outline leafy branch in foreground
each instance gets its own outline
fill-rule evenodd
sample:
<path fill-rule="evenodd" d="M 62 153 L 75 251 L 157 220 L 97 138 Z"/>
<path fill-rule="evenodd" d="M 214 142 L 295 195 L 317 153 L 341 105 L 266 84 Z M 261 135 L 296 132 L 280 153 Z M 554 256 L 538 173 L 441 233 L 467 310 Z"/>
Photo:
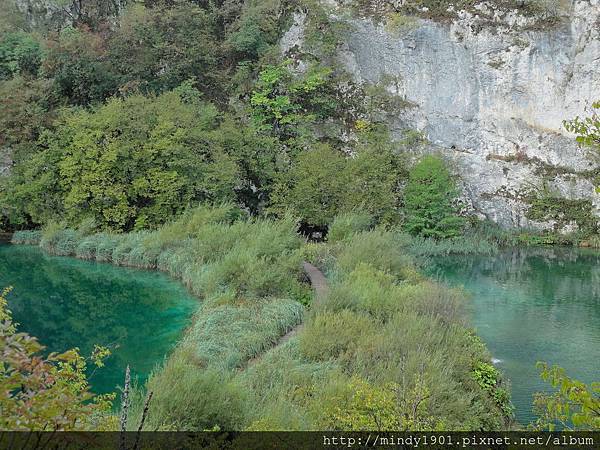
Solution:
<path fill-rule="evenodd" d="M 576 141 L 582 145 L 593 148 L 596 152 L 598 157 L 600 157 L 600 100 L 592 104 L 591 113 L 588 117 L 580 118 L 579 116 L 571 120 L 562 122 L 566 130 L 576 134 Z M 600 186 L 598 186 L 598 178 L 596 178 L 596 191 L 600 193 Z"/>
<path fill-rule="evenodd" d="M 576 140 L 583 145 L 592 146 L 596 147 L 600 152 L 600 116 L 598 112 L 600 109 L 600 101 L 599 101 L 592 104 L 592 114 L 588 117 L 583 118 L 577 117 L 574 120 L 564 121 L 564 125 L 567 131 L 577 134 Z"/>
<path fill-rule="evenodd" d="M 11 289 L 5 289 L 0 295 L 0 408 L 2 412 L 0 420 L 0 430 L 46 430 L 60 431 L 83 430 L 108 430 L 115 429 L 115 418 L 110 413 L 115 394 L 95 395 L 89 391 L 89 386 L 86 376 L 86 359 L 80 355 L 77 348 L 61 353 L 51 353 L 45 358 L 38 355 L 44 348 L 37 340 L 26 333 L 18 332 L 10 311 L 7 307 L 6 297 Z M 91 359 L 98 368 L 102 365 L 102 361 L 108 354 L 108 350 L 97 346 Z"/>
<path fill-rule="evenodd" d="M 558 366 L 549 367 L 546 363 L 540 361 L 537 365 L 541 372 L 541 378 L 559 390 L 551 394 L 541 393 L 536 394 L 534 402 L 534 409 L 540 418 L 532 425 L 537 429 L 545 429 L 553 431 L 557 425 L 567 430 L 600 430 L 600 382 L 593 383 L 589 386 L 580 381 L 571 378 L 567 376 L 564 369 Z"/>

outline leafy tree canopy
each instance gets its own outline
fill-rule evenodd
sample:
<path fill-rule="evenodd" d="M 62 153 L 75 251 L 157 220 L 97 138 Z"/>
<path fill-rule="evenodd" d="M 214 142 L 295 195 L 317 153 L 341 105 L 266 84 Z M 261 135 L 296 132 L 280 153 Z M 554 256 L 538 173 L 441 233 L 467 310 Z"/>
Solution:
<path fill-rule="evenodd" d="M 307 224 L 319 226 L 330 224 L 338 213 L 356 210 L 363 210 L 379 220 L 393 220 L 396 213 L 397 194 L 396 189 L 399 176 L 396 158 L 390 151 L 381 153 L 367 148 L 362 149 L 356 156 L 348 157 L 326 145 L 320 144 L 308 151 L 300 153 L 293 163 L 291 169 L 280 176 L 274 190 L 272 211 L 291 210 Z"/>
<path fill-rule="evenodd" d="M 459 235 L 463 225 L 463 220 L 457 213 L 457 209 L 454 205 L 458 192 L 455 182 L 445 165 L 442 159 L 436 156 L 426 156 L 410 170 L 409 180 L 404 193 L 404 197 L 406 220 L 404 225 L 407 231 L 413 234 L 437 238 L 447 238 Z"/>
<path fill-rule="evenodd" d="M 218 144 L 215 131 L 218 125 L 218 114 L 214 106 L 195 99 L 185 102 L 182 98 L 189 89 L 183 89 L 152 98 L 136 95 L 123 99 L 112 99 L 102 106 L 89 111 L 77 109 L 63 112 L 54 131 L 47 131 L 40 139 L 39 144 L 43 149 L 18 168 L 11 177 L 4 201 L 21 207 L 13 215 L 30 216 L 34 222 L 44 223 L 53 218 L 65 217 L 72 224 L 91 216 L 102 228 L 121 230 L 154 226 L 165 221 L 191 204 L 201 201 L 218 201 L 231 199 L 238 181 L 238 170 L 234 161 Z"/>

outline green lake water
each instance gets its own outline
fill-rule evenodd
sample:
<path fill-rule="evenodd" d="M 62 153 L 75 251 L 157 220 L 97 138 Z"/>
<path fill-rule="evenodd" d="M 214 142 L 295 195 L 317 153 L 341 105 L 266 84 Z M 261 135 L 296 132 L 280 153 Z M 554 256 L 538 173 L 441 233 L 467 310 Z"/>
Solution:
<path fill-rule="evenodd" d="M 548 386 L 539 378 L 536 361 L 544 361 L 564 367 L 569 375 L 587 383 L 600 380 L 600 252 L 581 249 L 553 248 L 549 249 L 521 249 L 509 251 L 490 257 L 442 257 L 435 261 L 432 273 L 451 285 L 464 287 L 471 295 L 469 306 L 473 325 L 492 353 L 496 366 L 501 368 L 511 383 L 512 400 L 515 405 L 517 420 L 524 425 L 535 419 L 532 409 L 532 397 L 535 392 L 548 390 Z"/>
<path fill-rule="evenodd" d="M 126 365 L 130 365 L 133 376 L 142 384 L 151 371 L 161 362 L 181 336 L 197 306 L 197 300 L 190 295 L 183 286 L 160 273 L 112 266 L 108 264 L 83 261 L 72 258 L 48 256 L 36 247 L 26 246 L 0 245 L 0 288 L 12 285 L 13 289 L 7 299 L 15 321 L 20 324 L 19 329 L 37 337 L 48 351 L 61 352 L 74 347 L 79 347 L 83 355 L 89 355 L 95 344 L 111 347 L 112 355 L 106 360 L 106 366 L 96 370 L 91 379 L 92 390 L 98 393 L 112 392 L 123 383 Z"/>

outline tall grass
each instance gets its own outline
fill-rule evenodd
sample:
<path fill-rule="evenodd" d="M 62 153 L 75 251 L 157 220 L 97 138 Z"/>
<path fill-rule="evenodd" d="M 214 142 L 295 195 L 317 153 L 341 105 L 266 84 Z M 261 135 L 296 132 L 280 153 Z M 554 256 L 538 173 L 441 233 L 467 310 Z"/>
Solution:
<path fill-rule="evenodd" d="M 232 369 L 242 367 L 246 361 L 261 354 L 276 344 L 280 337 L 302 321 L 303 307 L 297 302 L 291 300 L 277 299 L 272 299 L 253 302 L 235 303 L 225 300 L 225 304 L 220 304 L 219 299 L 214 299 L 211 304 L 200 309 L 191 329 L 187 334 L 182 345 L 193 349 L 195 362 L 203 367 L 216 367 L 222 369 Z"/>
<path fill-rule="evenodd" d="M 467 300 L 462 292 L 425 279 L 415 268 L 413 255 L 442 254 L 458 251 L 460 242 L 444 243 L 416 239 L 396 230 L 377 229 L 369 232 L 352 233 L 329 249 L 328 260 L 334 259 L 329 296 L 307 316 L 304 329 L 298 338 L 298 359 L 321 364 L 326 363 L 338 367 L 345 375 L 367 380 L 372 385 L 382 387 L 393 381 L 397 386 L 398 402 L 408 408 L 407 399 L 413 398 L 416 392 L 426 392 L 427 401 L 420 406 L 423 423 L 433 423 L 446 429 L 504 429 L 509 421 L 501 404 L 474 381 L 473 371 L 479 362 L 489 362 L 490 356 L 482 343 L 473 340 L 473 335 L 467 330 L 464 305 Z M 324 404 L 332 402 L 325 390 L 320 393 L 319 401 Z M 488 251 L 484 245 L 461 250 Z M 494 389 L 504 389 L 500 379 Z M 415 250 L 415 246 L 428 246 L 419 252 Z M 319 417 L 311 418 L 318 424 Z M 313 250 L 312 254 L 324 255 Z"/>
<path fill-rule="evenodd" d="M 37 230 L 25 230 L 21 231 L 15 231 L 12 236 L 10 241 L 14 244 L 29 245 L 39 245 L 42 235 L 41 231 Z"/>
<path fill-rule="evenodd" d="M 162 270 L 181 280 L 189 289 L 203 300 L 187 332 L 169 358 L 149 378 L 146 388 L 155 394 L 146 430 L 206 430 L 217 426 L 223 429 L 318 429 L 335 425 L 336 406 L 353 401 L 352 383 L 358 381 L 378 392 L 393 383 L 397 404 L 406 409 L 399 419 L 408 428 L 413 422 L 406 422 L 412 401 L 422 395 L 427 398 L 418 407 L 422 422 L 446 429 L 504 429 L 508 419 L 492 393 L 503 386 L 501 380 L 490 390 L 483 390 L 472 375 L 475 367 L 491 358 L 487 350 L 465 327 L 464 294 L 427 279 L 415 268 L 416 257 L 439 254 L 495 251 L 492 235 L 498 230 L 479 231 L 487 237 L 469 247 L 461 240 L 441 242 L 417 239 L 395 229 L 371 228 L 370 218 L 356 213 L 339 217 L 332 226 L 328 244 L 306 245 L 296 233 L 296 222 L 290 218 L 277 221 L 250 219 L 233 206 L 199 207 L 156 230 L 119 235 L 91 232 L 93 223 L 72 231 L 53 224 L 43 229 L 38 244 L 50 252 L 122 265 Z M 301 262 L 305 257 L 327 266 L 330 285 L 329 295 L 317 305 L 310 305 L 311 291 L 301 280 Z M 286 343 L 279 345 L 281 337 L 304 321 L 304 327 Z M 15 242 L 35 242 L 38 235 L 23 233 L 15 236 Z M 138 394 L 132 413 L 139 416 L 144 395 Z"/>
<path fill-rule="evenodd" d="M 194 364 L 193 359 L 183 351 L 177 349 L 160 369 L 150 377 L 147 383 L 147 390 L 153 392 L 151 410 L 144 430 L 188 430 L 197 431 L 210 430 L 216 427 L 225 430 L 240 429 L 246 421 L 246 393 L 234 379 L 231 372 L 208 369 L 203 369 Z M 135 410 L 139 413 L 142 396 L 139 396 Z"/>
<path fill-rule="evenodd" d="M 154 391 L 153 408 L 147 428 L 200 430 L 217 426 L 228 429 L 239 428 L 244 422 L 245 391 L 234 380 L 234 373 L 245 366 L 248 360 L 260 355 L 275 345 L 282 336 L 303 320 L 304 308 L 311 296 L 310 288 L 300 280 L 303 240 L 296 233 L 296 222 L 290 218 L 278 221 L 251 219 L 230 204 L 216 207 L 202 206 L 188 212 L 178 219 L 154 231 L 140 231 L 127 234 L 93 233 L 94 223 L 86 223 L 76 229 L 66 229 L 60 224 L 49 224 L 39 233 L 20 233 L 15 236 L 14 242 L 36 242 L 49 253 L 147 269 L 160 269 L 179 279 L 195 294 L 203 300 L 188 330 L 171 357 L 149 379 L 147 389 Z"/>

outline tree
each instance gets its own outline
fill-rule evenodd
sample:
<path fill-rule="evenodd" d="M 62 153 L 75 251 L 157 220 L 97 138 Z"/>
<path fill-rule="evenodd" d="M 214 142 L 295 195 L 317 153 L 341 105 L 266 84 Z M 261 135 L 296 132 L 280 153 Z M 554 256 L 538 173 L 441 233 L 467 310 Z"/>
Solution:
<path fill-rule="evenodd" d="M 213 13 L 189 1 L 176 1 L 172 4 L 162 4 L 150 9 L 138 4 L 129 8 L 121 20 L 120 27 L 108 41 L 108 50 L 112 64 L 119 75 L 121 90 L 136 89 L 143 93 L 159 93 L 175 88 L 183 82 L 192 79 L 202 91 L 215 90 L 224 63 L 221 59 L 220 44 L 217 39 L 216 19 Z"/>
<path fill-rule="evenodd" d="M 238 182 L 238 170 L 234 160 L 222 150 L 215 135 L 219 117 L 213 105 L 202 102 L 191 94 L 189 86 L 157 97 L 132 96 L 122 99 L 113 98 L 104 105 L 88 111 L 77 109 L 66 111 L 57 122 L 55 130 L 48 131 L 39 140 L 41 151 L 20 165 L 10 177 L 6 191 L 2 197 L 5 206 L 30 217 L 34 222 L 44 223 L 53 218 L 66 220 L 74 225 L 87 218 L 92 218 L 104 229 L 123 230 L 155 226 L 166 221 L 190 205 L 201 201 L 216 202 L 234 199 L 234 189 Z"/>
<path fill-rule="evenodd" d="M 102 37 L 85 29 L 66 28 L 47 41 L 48 51 L 42 67 L 46 77 L 51 78 L 54 86 L 53 91 L 56 96 L 72 105 L 87 105 L 91 103 L 100 102 L 117 92 L 117 80 L 106 50 Z"/>
<path fill-rule="evenodd" d="M 320 118 L 330 117 L 330 108 L 334 107 L 333 101 L 325 102 L 323 98 L 327 96 L 327 85 L 332 72 L 331 68 L 316 65 L 311 67 L 301 76 L 293 76 L 289 69 L 290 61 L 286 61 L 276 66 L 267 66 L 260 72 L 258 81 L 250 99 L 251 115 L 255 125 L 259 131 L 272 134 L 283 141 L 291 141 L 299 137 L 308 135 L 307 128 Z"/>
<path fill-rule="evenodd" d="M 311 150 L 301 153 L 297 158 L 289 172 L 280 175 L 278 182 L 274 190 L 272 200 L 272 210 L 282 213 L 288 208 L 299 216 L 305 222 L 311 225 L 324 226 L 331 222 L 337 214 L 337 210 L 344 202 L 345 191 L 349 183 L 344 170 L 346 165 L 344 156 L 340 153 L 323 144 L 319 144 Z"/>
<path fill-rule="evenodd" d="M 567 430 L 600 430 L 600 383 L 596 382 L 588 386 L 580 381 L 568 377 L 563 368 L 557 366 L 549 367 L 545 362 L 541 362 L 537 364 L 541 372 L 541 378 L 558 391 L 550 394 L 540 393 L 536 394 L 534 402 L 534 409 L 539 417 L 533 425 L 536 429 L 553 431 L 558 425 Z"/>
<path fill-rule="evenodd" d="M 60 354 L 51 353 L 46 358 L 38 355 L 44 349 L 33 336 L 17 331 L 10 311 L 7 307 L 6 297 L 9 291 L 5 289 L 0 295 L 0 352 L 2 359 L 0 366 L 0 430 L 21 431 L 34 430 L 57 431 L 92 430 L 106 430 L 115 429 L 117 419 L 111 415 L 111 407 L 115 394 L 95 395 L 89 391 L 89 385 L 85 374 L 86 362 L 76 348 Z M 104 366 L 102 360 L 109 354 L 107 349 L 97 346 L 90 360 L 98 367 Z"/>
<path fill-rule="evenodd" d="M 41 65 L 43 56 L 41 44 L 30 34 L 22 32 L 6 33 L 0 42 L 0 80 L 11 78 L 16 75 L 21 75 L 36 76 Z"/>
<path fill-rule="evenodd" d="M 409 175 L 409 180 L 404 193 L 404 198 L 406 218 L 404 226 L 409 233 L 426 237 L 445 238 L 456 236 L 460 233 L 464 221 L 457 213 L 457 209 L 454 205 L 458 192 L 455 182 L 451 176 L 442 159 L 435 156 L 427 156 L 414 166 Z"/>
<path fill-rule="evenodd" d="M 273 45 L 277 44 L 280 37 L 280 22 L 282 14 L 280 14 L 281 3 L 280 0 L 263 0 L 259 1 L 244 1 L 242 7 L 242 11 L 239 18 L 233 25 L 233 29 L 229 34 L 227 39 L 232 48 L 243 57 L 251 59 L 257 58 L 265 54 Z"/>
<path fill-rule="evenodd" d="M 17 76 L 11 79 L 0 82 L 0 128 L 2 132 L 0 136 L 0 146 L 6 146 L 13 147 L 20 144 L 30 144 L 36 141 L 44 128 L 50 126 L 52 118 L 51 108 L 53 104 L 48 92 L 51 88 L 51 82 L 43 79 L 30 79 Z"/>
<path fill-rule="evenodd" d="M 318 144 L 313 149 L 301 153 L 295 158 L 289 171 L 280 174 L 272 195 L 272 210 L 280 213 L 288 208 L 309 225 L 322 227 L 330 224 L 338 213 L 360 210 L 368 213 L 378 220 L 394 221 L 396 214 L 397 196 L 396 189 L 399 174 L 395 166 L 395 156 L 390 152 L 379 152 L 373 149 L 363 148 L 353 157 L 348 157 L 324 144 Z"/>
<path fill-rule="evenodd" d="M 398 214 L 398 185 L 402 176 L 398 163 L 398 159 L 389 149 L 363 148 L 359 147 L 355 156 L 347 160 L 345 170 L 345 177 L 348 181 L 343 203 L 340 210 L 349 212 L 354 210 L 358 210 L 366 212 L 373 216 L 377 222 L 396 222 Z"/>

